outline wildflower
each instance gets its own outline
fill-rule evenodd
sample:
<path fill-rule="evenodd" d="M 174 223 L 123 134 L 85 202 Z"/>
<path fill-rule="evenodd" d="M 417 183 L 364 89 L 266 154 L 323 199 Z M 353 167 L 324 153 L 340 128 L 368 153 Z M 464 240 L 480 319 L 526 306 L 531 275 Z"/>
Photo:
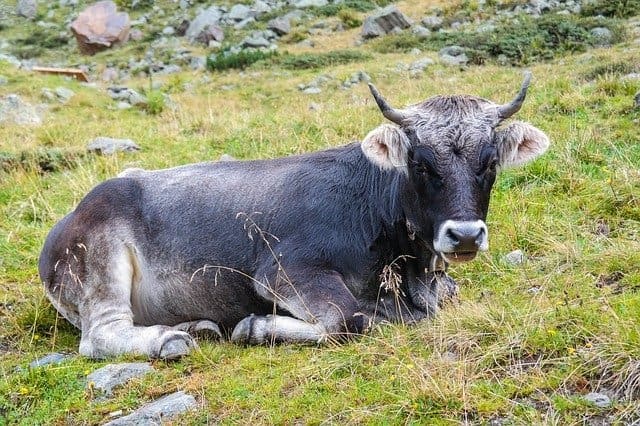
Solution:
<path fill-rule="evenodd" d="M 576 351 L 576 349 L 572 347 L 568 347 L 570 348 L 567 348 L 567 351 L 569 355 L 574 355 Z"/>
<path fill-rule="evenodd" d="M 19 389 L 19 393 L 22 395 L 26 395 L 29 394 L 29 390 L 28 388 L 23 386 Z"/>

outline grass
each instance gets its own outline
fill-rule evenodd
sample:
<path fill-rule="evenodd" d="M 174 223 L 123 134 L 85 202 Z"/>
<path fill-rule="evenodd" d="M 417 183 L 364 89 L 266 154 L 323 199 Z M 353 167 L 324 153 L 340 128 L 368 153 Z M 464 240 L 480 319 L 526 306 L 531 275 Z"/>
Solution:
<path fill-rule="evenodd" d="M 180 423 L 335 424 L 485 424 L 500 418 L 511 424 L 582 424 L 604 418 L 624 424 L 638 418 L 640 385 L 640 155 L 640 111 L 633 108 L 633 94 L 640 89 L 638 80 L 621 80 L 640 60 L 640 45 L 626 43 L 529 65 L 535 79 L 519 117 L 548 132 L 553 144 L 546 156 L 523 168 L 504 172 L 497 180 L 488 217 L 492 250 L 472 263 L 452 268 L 451 273 L 461 286 L 461 303 L 446 307 L 437 318 L 414 327 L 382 326 L 356 341 L 340 346 L 241 347 L 227 343 L 203 342 L 193 354 L 175 363 L 153 361 L 156 372 L 116 390 L 113 399 L 95 402 L 83 384 L 87 374 L 107 363 L 75 357 L 60 365 L 29 369 L 26 364 L 53 350 L 77 354 L 80 334 L 56 313 L 44 296 L 37 274 L 37 258 L 47 231 L 99 182 L 129 167 L 159 168 L 218 158 L 224 152 L 240 158 L 270 158 L 321 149 L 358 139 L 383 121 L 364 84 L 347 91 L 329 87 L 312 98 L 297 91 L 297 84 L 327 72 L 341 80 L 363 68 L 393 105 L 402 106 L 439 93 L 471 93 L 502 102 L 512 98 L 522 80 L 520 70 L 491 64 L 460 70 L 433 64 L 420 79 L 396 69 L 396 63 L 413 61 L 411 54 L 370 52 L 366 46 L 352 51 L 364 55 L 347 62 L 322 64 L 310 69 L 292 69 L 281 63 L 205 75 L 187 71 L 179 75 L 154 77 L 161 85 L 158 93 L 170 93 L 176 108 L 118 110 L 102 86 L 92 87 L 58 77 L 38 75 L 0 62 L 0 73 L 9 79 L 3 90 L 38 104 L 42 87 L 67 86 L 77 94 L 65 105 L 51 105 L 42 126 L 33 128 L 4 124 L 0 127 L 0 387 L 0 424 L 97 424 L 109 421 L 109 413 L 122 409 L 124 413 L 171 391 L 185 390 L 198 398 L 199 409 L 175 421 Z M 83 154 L 87 142 L 98 136 L 132 138 L 143 150 L 109 157 Z M 580 398 L 590 391 L 608 391 L 615 399 L 609 408 L 597 408 Z M 135 45 L 98 54 L 92 60 L 100 63 L 135 52 Z M 516 248 L 525 251 L 526 263 L 513 267 L 502 258 Z M 147 79 L 130 81 L 129 87 L 148 87 Z"/>

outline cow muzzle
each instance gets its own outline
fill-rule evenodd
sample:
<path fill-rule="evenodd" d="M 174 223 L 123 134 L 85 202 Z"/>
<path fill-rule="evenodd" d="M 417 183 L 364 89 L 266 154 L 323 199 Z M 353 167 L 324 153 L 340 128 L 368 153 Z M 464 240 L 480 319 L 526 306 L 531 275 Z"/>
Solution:
<path fill-rule="evenodd" d="M 478 251 L 486 251 L 488 248 L 488 232 L 486 224 L 482 220 L 472 221 L 463 221 L 447 220 L 440 225 L 436 233 L 433 244 L 435 251 L 446 261 L 450 263 L 455 262 L 465 262 L 474 259 Z"/>

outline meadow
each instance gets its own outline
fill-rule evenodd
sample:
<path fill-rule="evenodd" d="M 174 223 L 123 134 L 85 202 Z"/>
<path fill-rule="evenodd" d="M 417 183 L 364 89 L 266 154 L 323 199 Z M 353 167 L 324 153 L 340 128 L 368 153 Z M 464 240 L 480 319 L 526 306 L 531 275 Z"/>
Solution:
<path fill-rule="evenodd" d="M 41 127 L 0 124 L 0 424 L 96 424 L 106 422 L 111 411 L 127 412 L 166 393 L 183 390 L 197 397 L 199 408 L 172 421 L 177 424 L 624 424 L 640 417 L 640 115 L 632 100 L 640 88 L 640 79 L 624 78 L 631 72 L 640 73 L 640 45 L 631 34 L 614 45 L 515 65 L 502 65 L 490 60 L 460 68 L 439 64 L 436 51 L 382 53 L 374 42 L 352 47 L 358 28 L 330 36 L 319 36 L 314 53 L 348 48 L 365 54 L 348 61 L 294 69 L 281 62 L 259 61 L 243 70 L 197 71 L 132 79 L 126 85 L 147 94 L 157 90 L 169 95 L 172 101 L 158 100 L 158 109 L 118 109 L 106 91 L 106 84 L 84 85 L 62 77 L 37 74 L 0 60 L 0 74 L 8 79 L 1 93 L 18 93 L 23 100 L 39 104 L 42 88 L 68 87 L 76 93 L 67 104 L 51 103 Z M 472 262 L 449 269 L 461 288 L 459 301 L 444 308 L 435 319 L 414 326 L 384 325 L 344 345 L 244 347 L 225 342 L 204 342 L 190 355 L 176 362 L 152 361 L 157 371 L 116 390 L 112 399 L 94 401 L 85 387 L 86 374 L 114 360 L 94 361 L 78 356 L 79 332 L 57 314 L 44 295 L 37 271 L 37 259 L 45 236 L 54 223 L 68 213 L 93 186 L 129 167 L 153 169 L 218 159 L 224 153 L 240 159 L 271 158 L 324 149 L 360 139 L 384 120 L 364 83 L 345 90 L 337 84 L 364 70 L 393 106 L 410 105 L 437 94 L 469 93 L 503 103 L 513 98 L 526 67 L 534 76 L 526 103 L 516 118 L 541 128 L 553 142 L 545 156 L 522 168 L 502 172 L 495 185 L 488 220 L 492 248 Z M 133 139 L 141 148 L 140 152 L 101 156 L 86 153 L 86 143 L 98 136 Z M 28 363 L 52 351 L 76 354 L 62 364 L 30 369 Z M 319 94 L 307 95 L 296 88 L 324 73 L 334 77 Z M 132 45 L 98 54 L 93 60 L 103 65 L 117 56 L 135 53 Z M 403 66 L 425 56 L 436 61 L 417 76 Z M 611 397 L 611 404 L 601 408 L 583 399 L 591 391 Z M 406 0 L 397 4 L 411 13 L 425 13 L 424 2 Z M 513 265 L 504 256 L 517 248 L 525 253 L 525 262 Z M 290 54 L 311 53 L 292 44 Z"/>

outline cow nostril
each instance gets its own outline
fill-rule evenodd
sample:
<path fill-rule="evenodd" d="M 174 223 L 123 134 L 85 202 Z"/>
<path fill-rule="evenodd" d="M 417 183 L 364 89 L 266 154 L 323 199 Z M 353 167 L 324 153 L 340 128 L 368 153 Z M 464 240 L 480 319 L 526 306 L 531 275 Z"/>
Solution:
<path fill-rule="evenodd" d="M 484 239 L 484 233 L 485 233 L 484 229 L 481 228 L 478 232 L 475 238 L 475 242 L 477 246 L 481 246 Z"/>
<path fill-rule="evenodd" d="M 452 243 L 456 245 L 460 243 L 459 233 L 458 235 L 455 230 L 451 228 L 448 228 L 446 232 L 446 236 Z"/>

